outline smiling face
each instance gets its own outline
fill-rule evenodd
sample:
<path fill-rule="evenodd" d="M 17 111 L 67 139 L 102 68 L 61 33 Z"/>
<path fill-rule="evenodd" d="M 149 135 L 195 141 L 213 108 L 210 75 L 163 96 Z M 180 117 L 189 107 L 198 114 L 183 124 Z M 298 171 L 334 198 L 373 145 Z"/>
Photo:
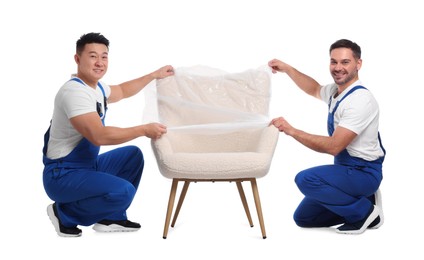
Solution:
<path fill-rule="evenodd" d="M 359 79 L 358 74 L 359 69 L 361 68 L 362 60 L 355 58 L 351 49 L 347 48 L 336 48 L 331 51 L 330 56 L 331 57 L 330 64 L 330 72 L 333 78 L 335 83 L 339 86 L 340 89 L 344 89 Z"/>
<path fill-rule="evenodd" d="M 97 86 L 97 82 L 104 76 L 107 71 L 108 65 L 108 48 L 105 44 L 91 43 L 90 44 L 86 44 L 83 50 L 80 54 L 75 54 L 75 60 L 78 66 L 77 76 L 90 86 L 95 88 Z"/>

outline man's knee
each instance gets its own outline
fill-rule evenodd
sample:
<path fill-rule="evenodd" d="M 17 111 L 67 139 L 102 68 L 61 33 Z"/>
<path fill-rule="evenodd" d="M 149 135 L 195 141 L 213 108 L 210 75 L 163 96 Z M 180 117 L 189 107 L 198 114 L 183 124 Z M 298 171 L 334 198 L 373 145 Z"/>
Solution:
<path fill-rule="evenodd" d="M 125 148 L 129 151 L 128 152 L 131 156 L 132 157 L 140 161 L 144 161 L 143 153 L 142 152 L 140 148 L 136 146 L 132 145 L 128 146 Z"/>
<path fill-rule="evenodd" d="M 107 197 L 110 202 L 116 203 L 125 207 L 131 204 L 132 201 L 136 193 L 136 189 L 135 188 L 131 183 L 127 183 L 127 184 L 112 192 L 109 192 L 106 197 Z"/>

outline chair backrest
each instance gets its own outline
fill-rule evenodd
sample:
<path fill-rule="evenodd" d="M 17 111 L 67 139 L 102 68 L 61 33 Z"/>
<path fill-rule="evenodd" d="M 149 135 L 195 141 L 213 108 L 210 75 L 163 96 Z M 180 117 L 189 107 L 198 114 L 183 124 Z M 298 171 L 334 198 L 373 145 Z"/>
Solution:
<path fill-rule="evenodd" d="M 271 95 L 270 72 L 267 68 L 246 70 L 240 73 L 228 73 L 215 69 L 199 66 L 194 67 L 176 69 L 174 76 L 157 80 L 156 85 L 158 113 L 159 121 L 168 127 L 168 135 L 171 142 L 179 142 L 171 145 L 180 152 L 229 152 L 252 151 L 256 149 L 258 140 L 264 128 L 268 123 L 268 114 Z"/>
<path fill-rule="evenodd" d="M 251 128 L 256 124 L 265 122 L 267 119 L 271 94 L 271 83 L 270 71 L 266 69 L 253 69 L 238 73 L 229 73 L 208 67 L 198 66 L 188 68 L 180 68 L 175 70 L 175 75 L 163 79 L 157 80 L 156 85 L 158 111 L 159 121 L 165 124 L 172 129 L 177 127 L 180 131 L 183 127 L 185 133 L 194 128 L 196 129 L 196 133 L 205 132 L 200 130 L 210 129 L 214 128 L 213 131 L 229 129 L 235 129 L 239 130 L 243 127 Z"/>

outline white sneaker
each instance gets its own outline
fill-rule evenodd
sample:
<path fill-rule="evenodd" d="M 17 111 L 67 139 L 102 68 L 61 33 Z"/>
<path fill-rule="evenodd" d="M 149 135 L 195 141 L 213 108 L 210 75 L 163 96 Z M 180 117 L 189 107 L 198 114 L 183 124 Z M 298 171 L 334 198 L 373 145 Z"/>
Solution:
<path fill-rule="evenodd" d="M 378 189 L 374 195 L 375 201 L 375 206 L 379 208 L 379 216 L 367 227 L 371 229 L 376 229 L 383 225 L 384 221 L 384 217 L 382 203 L 382 197 L 380 189 Z"/>
<path fill-rule="evenodd" d="M 77 227 L 67 227 L 63 226 L 59 218 L 58 219 L 58 215 L 56 207 L 56 203 L 54 203 L 47 206 L 47 213 L 58 235 L 62 237 L 78 237 L 82 235 L 82 230 Z"/>
<path fill-rule="evenodd" d="M 337 233 L 350 234 L 362 234 L 378 216 L 379 216 L 380 212 L 379 208 L 373 204 L 372 208 L 368 214 L 368 216 L 362 220 L 354 223 L 346 223 L 338 227 L 336 230 Z"/>
<path fill-rule="evenodd" d="M 102 220 L 95 224 L 93 227 L 94 230 L 100 232 L 127 232 L 136 231 L 140 229 L 140 224 L 138 223 L 127 220 L 114 221 L 110 220 Z"/>

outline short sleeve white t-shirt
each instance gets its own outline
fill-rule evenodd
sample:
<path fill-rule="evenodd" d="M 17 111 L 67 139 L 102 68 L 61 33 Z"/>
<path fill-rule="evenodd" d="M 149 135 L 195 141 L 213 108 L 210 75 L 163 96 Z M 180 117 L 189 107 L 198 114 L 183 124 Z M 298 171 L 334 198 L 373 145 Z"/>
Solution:
<path fill-rule="evenodd" d="M 342 101 L 340 103 L 334 115 L 334 127 L 340 126 L 350 130 L 357 134 L 356 138 L 348 145 L 347 150 L 351 156 L 358 157 L 370 161 L 376 160 L 384 155 L 378 139 L 379 123 L 379 107 L 377 101 L 369 90 L 365 89 L 357 89 L 348 96 Z M 337 86 L 335 83 L 323 86 L 321 89 L 320 93 L 322 100 L 328 104 L 331 98 L 330 112 L 332 112 L 337 102 L 343 98 L 346 93 L 350 91 L 354 86 L 362 85 L 360 81 L 357 81 L 346 89 L 339 95 L 335 99 L 333 95 L 337 93 Z"/>
<path fill-rule="evenodd" d="M 102 113 L 105 114 L 104 108 L 105 108 L 103 93 L 98 85 L 95 89 L 74 80 L 69 80 L 61 87 L 56 95 L 54 103 L 54 108 L 51 125 L 49 142 L 48 143 L 47 157 L 51 159 L 61 158 L 69 154 L 78 144 L 83 137 L 70 123 L 70 119 L 76 116 L 97 111 L 97 102 L 101 104 Z M 106 97 L 109 97 L 110 93 L 110 86 L 102 82 L 100 82 L 105 92 Z"/>

